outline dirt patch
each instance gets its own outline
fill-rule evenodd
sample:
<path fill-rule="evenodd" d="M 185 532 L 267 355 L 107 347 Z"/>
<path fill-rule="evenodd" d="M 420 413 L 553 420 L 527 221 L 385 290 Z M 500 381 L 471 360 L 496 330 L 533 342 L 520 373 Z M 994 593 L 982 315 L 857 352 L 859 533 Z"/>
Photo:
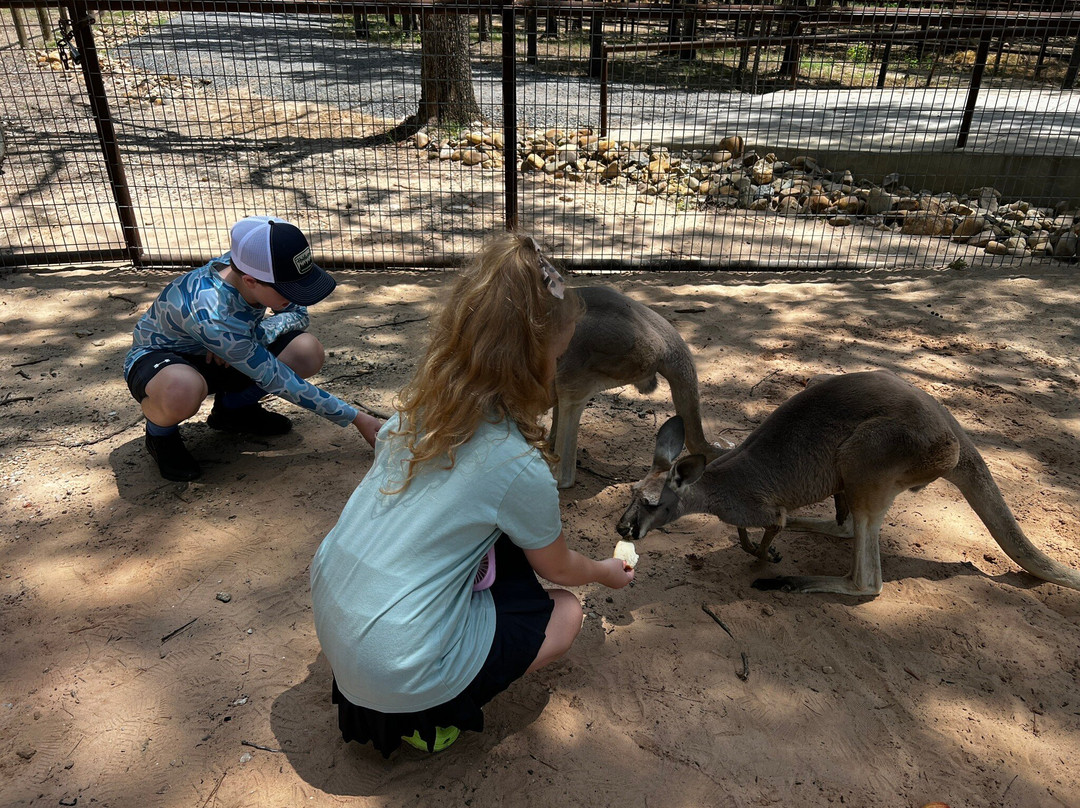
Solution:
<path fill-rule="evenodd" d="M 278 401 L 271 406 L 295 418 L 295 432 L 273 441 L 223 438 L 194 418 L 184 430 L 207 475 L 192 485 L 165 483 L 153 473 L 142 445 L 142 420 L 119 375 L 133 323 L 171 274 L 104 268 L 0 277 L 4 369 L 0 391 L 0 626 L 6 650 L 0 674 L 0 788 L 6 805 L 205 806 L 250 805 L 862 805 L 1076 806 L 1080 787 L 1080 593 L 1032 580 L 1006 558 L 955 489 L 942 482 L 897 500 L 881 533 L 885 588 L 877 599 L 758 592 L 749 585 L 762 571 L 737 545 L 733 529 L 703 516 L 688 517 L 638 543 L 639 578 L 625 591 L 578 588 L 587 614 L 582 635 L 566 659 L 517 683 L 487 708 L 488 729 L 432 759 L 407 748 L 385 762 L 370 748 L 340 742 L 328 693 L 330 672 L 311 625 L 308 561 L 372 459 L 357 435 Z M 669 316 L 697 355 L 708 434 L 737 440 L 814 374 L 888 367 L 941 399 L 969 429 L 1027 534 L 1053 558 L 1080 568 L 1080 406 L 1080 281 L 1069 266 L 909 273 L 623 275 L 604 280 Z M 447 275 L 341 273 L 339 291 L 313 310 L 313 328 L 330 351 L 320 382 L 348 398 L 386 410 L 413 367 L 430 315 L 449 282 Z M 673 410 L 664 385 L 647 397 L 630 387 L 598 395 L 583 417 L 577 487 L 563 493 L 564 518 L 573 547 L 598 557 L 610 554 L 630 484 L 647 470 L 657 427 Z M 784 558 L 768 572 L 840 574 L 850 562 L 846 543 L 788 531 L 777 544 Z"/>

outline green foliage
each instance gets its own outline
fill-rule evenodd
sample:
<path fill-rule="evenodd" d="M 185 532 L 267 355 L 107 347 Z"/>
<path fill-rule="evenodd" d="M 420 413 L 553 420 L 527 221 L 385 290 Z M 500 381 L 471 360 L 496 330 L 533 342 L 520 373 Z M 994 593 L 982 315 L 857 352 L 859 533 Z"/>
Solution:
<path fill-rule="evenodd" d="M 903 62 L 906 68 L 911 71 L 929 71 L 934 65 L 934 55 L 931 53 L 924 53 L 920 59 L 915 49 L 904 55 Z"/>
<path fill-rule="evenodd" d="M 846 53 L 847 61 L 855 63 L 866 63 L 870 61 L 871 55 L 871 48 L 867 43 L 861 42 L 857 42 L 848 47 Z"/>

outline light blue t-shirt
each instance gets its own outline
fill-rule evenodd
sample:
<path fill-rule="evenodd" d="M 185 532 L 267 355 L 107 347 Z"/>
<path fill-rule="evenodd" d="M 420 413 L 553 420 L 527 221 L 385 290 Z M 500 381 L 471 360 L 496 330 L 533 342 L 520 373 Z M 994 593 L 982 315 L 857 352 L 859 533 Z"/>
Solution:
<path fill-rule="evenodd" d="M 454 467 L 448 471 L 433 462 L 416 477 L 404 493 L 384 494 L 379 489 L 395 490 L 403 477 L 400 442 L 387 437 L 399 424 L 395 415 L 380 429 L 373 465 L 346 505 L 338 521 L 317 550 L 310 570 L 315 629 L 342 693 L 351 703 L 388 713 L 417 711 L 440 705 L 461 693 L 478 673 L 490 649 L 495 629 L 495 609 L 490 591 L 472 592 L 473 580 L 482 558 L 503 532 L 523 549 L 541 549 L 557 539 L 562 530 L 557 485 L 543 456 L 523 439 L 515 424 L 483 422 L 473 437 L 458 450 Z"/>
<path fill-rule="evenodd" d="M 230 252 L 173 280 L 136 324 L 131 348 L 126 357 L 123 370 L 125 379 L 137 360 L 151 351 L 163 350 L 181 354 L 203 354 L 208 350 L 250 378 L 263 390 L 312 411 L 341 426 L 349 426 L 358 413 L 354 407 L 302 378 L 265 347 L 286 332 L 307 329 L 309 320 L 306 308 L 292 303 L 280 312 L 267 317 L 265 307 L 248 304 L 237 289 L 224 281 L 219 273 L 230 263 Z"/>

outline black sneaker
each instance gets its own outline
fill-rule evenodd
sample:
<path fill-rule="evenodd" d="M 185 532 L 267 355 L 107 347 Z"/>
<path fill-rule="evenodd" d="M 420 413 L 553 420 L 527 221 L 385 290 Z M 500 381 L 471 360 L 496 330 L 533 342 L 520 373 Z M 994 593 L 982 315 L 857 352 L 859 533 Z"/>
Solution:
<path fill-rule="evenodd" d="M 146 435 L 145 444 L 149 453 L 157 463 L 162 477 L 171 481 L 184 482 L 194 480 L 201 476 L 202 470 L 198 463 L 187 450 L 178 431 L 169 435 L 163 436 Z"/>
<path fill-rule="evenodd" d="M 207 425 L 216 430 L 242 434 L 265 436 L 281 435 L 291 431 L 291 422 L 286 416 L 263 409 L 260 404 L 256 403 L 242 407 L 230 408 L 214 405 L 207 420 Z"/>

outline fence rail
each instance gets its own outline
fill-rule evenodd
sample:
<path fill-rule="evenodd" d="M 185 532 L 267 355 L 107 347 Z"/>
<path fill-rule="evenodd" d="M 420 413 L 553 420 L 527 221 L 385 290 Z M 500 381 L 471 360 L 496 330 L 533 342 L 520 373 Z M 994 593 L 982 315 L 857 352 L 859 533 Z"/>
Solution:
<path fill-rule="evenodd" d="M 1075 257 L 1080 199 L 1080 100 L 1074 87 L 1080 63 L 1080 10 L 1071 2 L 902 3 L 891 7 L 794 3 L 399 2 L 395 3 L 107 0 L 54 3 L 12 0 L 0 15 L 0 193 L 0 266 L 128 261 L 141 266 L 192 265 L 219 253 L 230 221 L 248 213 L 276 213 L 298 222 L 311 236 L 320 261 L 332 267 L 443 267 L 458 265 L 493 230 L 511 226 L 536 232 L 566 263 L 580 268 L 697 267 L 847 267 Z"/>

